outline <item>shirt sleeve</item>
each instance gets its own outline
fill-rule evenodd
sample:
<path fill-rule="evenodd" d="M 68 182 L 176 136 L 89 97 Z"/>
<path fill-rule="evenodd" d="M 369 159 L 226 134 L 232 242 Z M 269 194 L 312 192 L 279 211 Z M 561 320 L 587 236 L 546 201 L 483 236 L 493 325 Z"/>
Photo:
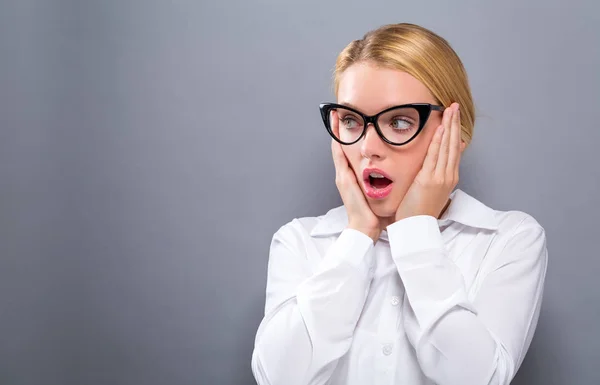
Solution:
<path fill-rule="evenodd" d="M 474 299 L 469 300 L 462 275 L 458 268 L 447 255 L 436 218 L 429 216 L 417 216 L 404 219 L 387 227 L 392 255 L 405 288 L 404 324 L 409 341 L 415 349 L 418 361 L 425 375 L 437 384 L 444 385 L 475 384 L 508 385 L 515 375 L 531 342 L 539 315 L 547 263 L 546 237 L 543 229 L 531 216 L 526 216 L 518 225 L 486 274 Z"/>
<path fill-rule="evenodd" d="M 257 332 L 252 360 L 252 370 L 258 385 L 319 385 L 327 383 L 338 361 L 350 348 L 355 327 L 365 302 L 373 272 L 373 240 L 363 233 L 352 229 L 345 229 L 338 238 L 327 250 L 316 270 L 309 264 L 309 260 L 322 257 L 306 255 L 314 248 L 308 246 L 299 231 L 288 225 L 281 228 L 273 237 L 270 250 L 267 279 L 265 314 Z"/>

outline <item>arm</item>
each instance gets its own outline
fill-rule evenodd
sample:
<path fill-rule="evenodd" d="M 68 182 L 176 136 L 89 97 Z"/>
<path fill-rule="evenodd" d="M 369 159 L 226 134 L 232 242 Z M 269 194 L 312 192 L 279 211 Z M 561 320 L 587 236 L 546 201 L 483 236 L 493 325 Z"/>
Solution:
<path fill-rule="evenodd" d="M 348 350 L 351 344 L 355 327 L 362 310 L 372 276 L 373 250 L 373 240 L 361 232 L 346 228 L 327 251 L 316 271 L 312 271 L 306 251 L 312 248 L 305 246 L 301 233 L 292 226 L 283 226 L 274 236 L 270 248 L 266 296 L 265 315 L 258 329 L 252 360 L 252 370 L 259 385 L 326 384 L 335 368 L 337 362 Z"/>
<path fill-rule="evenodd" d="M 461 273 L 457 267 L 447 256 L 436 219 L 430 216 L 415 216 L 395 223 L 388 227 L 393 258 L 405 288 L 407 299 L 405 303 L 405 326 L 408 338 L 416 350 L 418 361 L 425 375 L 440 385 L 486 384 L 508 385 L 519 367 L 530 344 L 538 320 L 547 263 L 546 241 L 543 228 L 529 216 L 519 224 L 494 263 L 493 267 L 485 277 L 474 300 L 469 300 Z"/>

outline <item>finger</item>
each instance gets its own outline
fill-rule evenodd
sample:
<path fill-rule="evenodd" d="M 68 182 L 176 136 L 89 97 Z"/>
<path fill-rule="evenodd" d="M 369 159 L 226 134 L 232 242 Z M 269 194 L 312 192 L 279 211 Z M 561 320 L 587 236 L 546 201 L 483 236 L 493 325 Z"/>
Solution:
<path fill-rule="evenodd" d="M 337 162 L 336 157 L 337 159 L 336 150 L 336 141 L 333 139 L 331 139 L 331 150 L 332 158 L 335 164 L 336 160 Z"/>
<path fill-rule="evenodd" d="M 458 166 L 460 155 L 460 145 L 461 147 L 460 138 L 460 106 L 457 105 L 457 110 L 454 112 L 451 125 L 451 134 L 449 146 L 448 161 L 446 168 L 446 175 L 453 176 Z"/>
<path fill-rule="evenodd" d="M 444 125 L 439 125 L 436 131 L 429 146 L 423 166 L 423 170 L 427 173 L 431 174 L 435 169 L 437 162 L 442 138 L 444 130 Z"/>
<path fill-rule="evenodd" d="M 331 109 L 329 118 L 330 126 L 331 130 L 336 137 L 339 137 L 339 119 L 337 110 L 332 110 Z"/>
<path fill-rule="evenodd" d="M 339 143 L 332 139 L 331 145 L 332 155 L 333 160 L 336 171 L 336 175 L 338 173 L 340 168 L 341 168 L 339 157 Z"/>
<path fill-rule="evenodd" d="M 448 156 L 451 131 L 452 126 L 451 125 L 452 119 L 454 112 L 454 106 L 449 107 L 447 113 L 443 118 L 442 125 L 444 125 L 444 134 L 441 141 L 438 158 L 435 169 L 435 174 L 440 175 L 444 175 L 446 170 L 446 166 L 448 162 Z"/>
<path fill-rule="evenodd" d="M 348 161 L 343 151 L 341 144 L 333 139 L 332 140 L 332 153 L 335 169 L 336 167 L 336 174 L 338 175 L 348 169 L 349 167 Z"/>

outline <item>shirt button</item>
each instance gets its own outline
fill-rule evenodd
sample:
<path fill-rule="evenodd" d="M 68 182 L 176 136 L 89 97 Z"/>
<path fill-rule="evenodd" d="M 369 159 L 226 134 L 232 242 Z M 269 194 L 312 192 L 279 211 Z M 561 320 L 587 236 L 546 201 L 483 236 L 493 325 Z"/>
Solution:
<path fill-rule="evenodd" d="M 393 296 L 391 300 L 391 304 L 392 306 L 396 306 L 399 305 L 400 301 L 400 298 L 397 296 Z"/>
<path fill-rule="evenodd" d="M 385 344 L 383 347 L 382 351 L 384 355 L 389 356 L 392 352 L 392 345 L 390 344 Z"/>

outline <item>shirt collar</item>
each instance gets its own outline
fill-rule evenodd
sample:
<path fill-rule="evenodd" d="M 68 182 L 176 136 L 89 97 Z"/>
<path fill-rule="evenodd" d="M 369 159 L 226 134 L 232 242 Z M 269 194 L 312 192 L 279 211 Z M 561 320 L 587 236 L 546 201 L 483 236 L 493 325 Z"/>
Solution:
<path fill-rule="evenodd" d="M 495 210 L 488 207 L 478 200 L 457 188 L 450 196 L 451 202 L 444 214 L 438 221 L 442 225 L 451 222 L 456 222 L 470 227 L 491 230 L 498 230 L 498 221 Z M 325 215 L 321 216 L 319 221 L 309 235 L 316 237 L 333 235 L 341 233 L 347 226 L 348 220 L 345 206 L 339 206 L 328 211 Z M 387 240 L 387 235 L 385 231 L 381 237 Z"/>

